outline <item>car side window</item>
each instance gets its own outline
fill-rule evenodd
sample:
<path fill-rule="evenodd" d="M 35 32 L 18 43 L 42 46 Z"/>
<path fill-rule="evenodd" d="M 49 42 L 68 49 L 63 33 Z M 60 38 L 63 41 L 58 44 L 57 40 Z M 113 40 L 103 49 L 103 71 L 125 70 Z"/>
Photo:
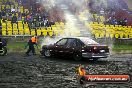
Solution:
<path fill-rule="evenodd" d="M 67 46 L 71 46 L 69 47 L 73 46 L 76 46 L 76 42 L 75 39 L 68 39 Z"/>
<path fill-rule="evenodd" d="M 57 45 L 65 45 L 67 41 L 67 39 L 62 39 L 55 44 Z"/>
<path fill-rule="evenodd" d="M 76 42 L 77 46 L 78 47 L 82 47 L 82 43 L 81 42 L 77 40 Z"/>
<path fill-rule="evenodd" d="M 75 47 L 77 46 L 76 41 L 75 39 L 72 46 Z"/>

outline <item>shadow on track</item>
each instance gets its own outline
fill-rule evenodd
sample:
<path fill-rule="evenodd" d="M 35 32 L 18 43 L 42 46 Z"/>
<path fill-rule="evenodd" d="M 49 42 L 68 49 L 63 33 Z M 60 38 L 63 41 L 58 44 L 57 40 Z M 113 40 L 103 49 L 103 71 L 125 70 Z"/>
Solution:
<path fill-rule="evenodd" d="M 52 61 L 53 61 L 57 63 L 57 62 L 60 63 L 60 62 L 63 63 L 76 64 L 84 64 L 82 65 L 91 64 L 102 65 L 106 65 L 110 63 L 112 61 L 103 60 L 99 59 L 98 61 L 94 62 L 92 60 L 84 59 L 80 60 L 82 61 L 76 61 L 72 58 L 67 58 L 59 57 L 55 57 L 47 58 L 43 56 L 40 56 L 40 58 L 45 60 Z"/>

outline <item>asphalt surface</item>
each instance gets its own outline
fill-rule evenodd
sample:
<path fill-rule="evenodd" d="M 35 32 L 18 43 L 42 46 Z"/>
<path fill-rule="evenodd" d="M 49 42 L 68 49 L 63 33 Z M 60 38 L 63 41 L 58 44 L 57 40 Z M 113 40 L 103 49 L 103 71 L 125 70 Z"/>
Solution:
<path fill-rule="evenodd" d="M 87 74 L 130 74 L 131 77 L 132 73 L 132 64 L 131 55 L 111 55 L 109 58 L 105 59 L 100 59 L 98 62 L 94 63 L 90 61 L 86 60 L 79 61 L 77 62 L 75 61 L 71 58 L 46 58 L 42 56 L 38 55 L 34 56 L 26 56 L 22 53 L 10 53 L 6 56 L 0 56 L 0 88 L 132 88 L 132 81 L 128 82 L 128 83 L 108 84 L 104 83 L 100 84 L 95 83 L 93 84 L 87 83 L 87 84 L 83 86 L 79 85 L 78 80 L 77 82 L 78 76 L 76 70 L 80 64 L 84 65 L 86 70 Z"/>

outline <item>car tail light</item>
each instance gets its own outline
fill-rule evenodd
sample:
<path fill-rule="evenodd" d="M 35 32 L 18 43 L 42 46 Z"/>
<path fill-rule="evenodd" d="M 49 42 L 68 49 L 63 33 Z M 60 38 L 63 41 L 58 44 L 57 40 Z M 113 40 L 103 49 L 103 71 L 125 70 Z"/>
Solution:
<path fill-rule="evenodd" d="M 97 48 L 95 45 L 93 49 L 96 50 Z"/>
<path fill-rule="evenodd" d="M 93 48 L 93 53 L 97 53 L 97 47 L 95 45 Z"/>

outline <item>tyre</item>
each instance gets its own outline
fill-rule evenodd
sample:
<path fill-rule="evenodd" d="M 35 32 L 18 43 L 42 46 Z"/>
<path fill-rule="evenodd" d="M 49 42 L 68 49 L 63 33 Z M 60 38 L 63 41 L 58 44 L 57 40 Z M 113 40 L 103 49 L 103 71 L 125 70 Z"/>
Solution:
<path fill-rule="evenodd" d="M 73 58 L 75 61 L 79 61 L 82 60 L 82 56 L 79 54 L 75 54 L 74 53 Z"/>
<path fill-rule="evenodd" d="M 7 48 L 6 47 L 2 47 L 2 53 L 1 51 L 0 56 L 3 56 L 7 54 Z"/>
<path fill-rule="evenodd" d="M 50 50 L 45 50 L 44 52 L 44 56 L 47 57 L 51 57 L 51 55 Z"/>

